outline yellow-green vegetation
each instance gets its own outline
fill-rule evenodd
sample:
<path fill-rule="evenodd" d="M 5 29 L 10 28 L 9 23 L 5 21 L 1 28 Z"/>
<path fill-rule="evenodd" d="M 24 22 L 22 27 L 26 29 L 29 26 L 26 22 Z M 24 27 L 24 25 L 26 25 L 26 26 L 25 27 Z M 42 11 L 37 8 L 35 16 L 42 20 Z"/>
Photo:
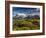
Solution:
<path fill-rule="evenodd" d="M 16 30 L 35 30 L 40 29 L 40 19 L 20 19 L 22 20 L 15 19 L 13 22 L 13 28 L 14 32 Z"/>

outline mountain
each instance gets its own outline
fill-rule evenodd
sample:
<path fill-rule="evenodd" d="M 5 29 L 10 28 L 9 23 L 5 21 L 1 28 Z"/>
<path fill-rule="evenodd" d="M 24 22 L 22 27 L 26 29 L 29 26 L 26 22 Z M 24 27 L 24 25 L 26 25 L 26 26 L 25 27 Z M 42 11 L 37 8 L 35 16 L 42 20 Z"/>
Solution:
<path fill-rule="evenodd" d="M 40 18 L 40 14 L 38 13 L 34 14 L 36 13 L 29 14 L 20 13 L 16 14 L 16 17 L 15 15 L 16 19 L 25 19 L 23 18 L 28 19 L 36 18 L 36 19 Z"/>

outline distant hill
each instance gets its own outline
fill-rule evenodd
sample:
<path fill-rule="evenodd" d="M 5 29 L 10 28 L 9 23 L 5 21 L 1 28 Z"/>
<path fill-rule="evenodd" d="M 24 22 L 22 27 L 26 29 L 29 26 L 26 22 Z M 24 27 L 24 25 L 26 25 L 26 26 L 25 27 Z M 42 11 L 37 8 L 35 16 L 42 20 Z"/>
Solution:
<path fill-rule="evenodd" d="M 34 14 L 30 14 L 18 13 L 17 15 L 16 13 L 16 17 L 15 15 L 16 19 L 25 19 L 23 18 L 28 19 L 36 18 L 36 19 L 40 18 L 40 14 L 35 13 L 37 14 L 32 13 Z"/>

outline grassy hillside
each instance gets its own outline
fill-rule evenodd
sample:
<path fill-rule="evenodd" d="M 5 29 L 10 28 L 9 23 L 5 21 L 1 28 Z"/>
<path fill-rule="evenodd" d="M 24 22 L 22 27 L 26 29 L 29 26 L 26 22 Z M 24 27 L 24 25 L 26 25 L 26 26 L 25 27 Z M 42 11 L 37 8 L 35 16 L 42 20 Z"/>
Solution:
<path fill-rule="evenodd" d="M 40 19 L 34 19 L 36 18 L 32 19 L 24 19 L 18 20 L 20 19 L 14 19 L 13 22 L 13 28 L 14 32 L 16 30 L 35 30 L 40 29 Z"/>

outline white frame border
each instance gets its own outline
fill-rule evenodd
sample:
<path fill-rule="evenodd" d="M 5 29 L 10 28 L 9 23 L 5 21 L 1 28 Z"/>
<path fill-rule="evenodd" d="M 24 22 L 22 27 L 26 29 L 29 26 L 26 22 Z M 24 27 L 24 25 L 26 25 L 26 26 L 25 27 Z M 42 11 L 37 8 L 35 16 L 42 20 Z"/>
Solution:
<path fill-rule="evenodd" d="M 10 4 L 10 34 L 18 34 L 29 33 L 37 33 L 42 32 L 42 20 L 43 22 L 42 17 L 43 19 L 42 14 L 43 16 L 42 10 L 42 6 L 32 5 L 24 5 L 14 4 Z M 40 8 L 40 30 L 29 30 L 17 31 L 13 31 L 12 28 L 12 20 L 13 22 L 12 17 L 12 7 L 23 7 L 28 8 L 26 7 L 31 8 Z"/>

